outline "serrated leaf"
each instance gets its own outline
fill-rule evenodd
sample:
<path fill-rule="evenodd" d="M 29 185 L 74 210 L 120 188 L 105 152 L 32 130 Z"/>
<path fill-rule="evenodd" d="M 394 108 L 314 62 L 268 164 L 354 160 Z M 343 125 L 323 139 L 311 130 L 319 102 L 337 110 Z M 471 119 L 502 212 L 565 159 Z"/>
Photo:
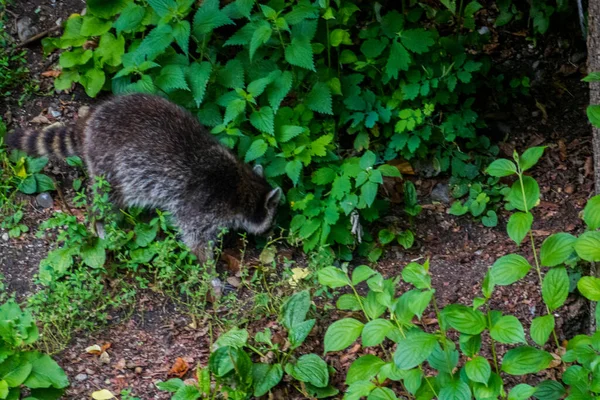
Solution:
<path fill-rule="evenodd" d="M 187 55 L 189 51 L 189 41 L 191 29 L 189 21 L 182 20 L 184 21 L 177 21 L 173 28 L 173 36 L 175 40 L 178 45 L 184 52 Z"/>
<path fill-rule="evenodd" d="M 244 70 L 241 61 L 237 59 L 233 59 L 228 61 L 224 68 L 219 71 L 217 77 L 217 82 L 227 88 L 233 89 L 240 88 L 244 87 Z"/>
<path fill-rule="evenodd" d="M 184 72 L 181 66 L 173 64 L 170 64 L 162 68 L 160 74 L 155 80 L 155 84 L 163 90 L 167 92 L 174 89 L 190 90 L 186 81 Z"/>
<path fill-rule="evenodd" d="M 187 70 L 186 76 L 195 102 L 197 107 L 199 107 L 203 101 L 207 86 L 212 70 L 212 65 L 208 62 L 205 61 L 200 63 L 196 62 L 192 63 Z"/>
<path fill-rule="evenodd" d="M 125 8 L 128 3 L 128 0 L 87 0 L 87 9 L 89 13 L 100 17 L 108 19 L 116 15 L 120 11 Z"/>
<path fill-rule="evenodd" d="M 292 65 L 307 69 L 312 71 L 316 71 L 314 64 L 312 47 L 309 40 L 304 39 L 292 38 L 291 44 L 285 48 L 285 58 L 288 63 Z"/>
<path fill-rule="evenodd" d="M 250 116 L 250 121 L 253 126 L 262 132 L 268 133 L 272 135 L 274 134 L 274 114 L 272 108 L 268 106 L 265 106 L 253 112 Z"/>
<path fill-rule="evenodd" d="M 305 103 L 310 109 L 317 112 L 326 114 L 333 115 L 332 106 L 332 98 L 331 91 L 329 87 L 326 83 L 322 82 L 317 82 L 314 86 L 306 98 Z"/>
<path fill-rule="evenodd" d="M 206 34 L 219 27 L 227 25 L 236 25 L 223 11 L 219 9 L 219 0 L 205 0 L 194 16 L 193 25 L 194 34 L 198 37 L 201 37 Z"/>
<path fill-rule="evenodd" d="M 412 29 L 406 30 L 401 33 L 401 40 L 403 45 L 409 50 L 416 53 L 421 54 L 428 51 L 431 46 L 435 44 L 433 32 L 419 28 L 417 29 Z"/>
<path fill-rule="evenodd" d="M 151 30 L 149 34 L 144 38 L 140 45 L 135 51 L 136 57 L 139 57 L 141 61 L 152 60 L 164 52 L 167 47 L 172 43 L 173 37 L 173 30 L 171 26 L 167 24 L 163 24 L 158 26 Z"/>
<path fill-rule="evenodd" d="M 116 21 L 114 22 L 114 26 L 116 29 L 118 35 L 123 32 L 131 32 L 139 27 L 147 11 L 141 6 L 132 2 L 127 4 L 127 6 L 120 14 Z"/>
<path fill-rule="evenodd" d="M 294 160 L 292 161 L 291 161 L 286 164 L 285 171 L 288 176 L 292 181 L 295 187 L 298 184 L 300 176 L 302 169 L 302 162 L 299 160 Z"/>
<path fill-rule="evenodd" d="M 249 53 L 250 55 L 250 61 L 251 61 L 257 49 L 264 44 L 269 40 L 272 34 L 272 29 L 270 24 L 265 21 L 261 21 L 255 29 L 250 41 Z"/>
<path fill-rule="evenodd" d="M 267 143 L 262 139 L 257 139 L 252 143 L 245 156 L 245 162 L 247 163 L 256 159 L 264 155 L 268 147 Z"/>
<path fill-rule="evenodd" d="M 105 20 L 92 16 L 88 16 L 83 19 L 80 34 L 86 36 L 100 36 L 109 31 L 112 26 L 112 21 Z"/>
<path fill-rule="evenodd" d="M 269 86 L 267 90 L 267 95 L 269 103 L 275 112 L 278 110 L 282 101 L 289 92 L 292 86 L 293 77 L 291 71 L 285 71 L 271 84 Z"/>

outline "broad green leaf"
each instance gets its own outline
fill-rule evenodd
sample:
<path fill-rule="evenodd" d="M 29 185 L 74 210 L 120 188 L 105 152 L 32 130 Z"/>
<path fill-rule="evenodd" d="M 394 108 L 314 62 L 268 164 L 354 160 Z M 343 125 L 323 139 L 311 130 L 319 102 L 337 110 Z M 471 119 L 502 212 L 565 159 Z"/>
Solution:
<path fill-rule="evenodd" d="M 378 184 L 371 182 L 367 182 L 361 186 L 361 197 L 368 207 L 370 207 L 373 203 L 376 197 L 378 189 Z"/>
<path fill-rule="evenodd" d="M 470 360 L 465 364 L 465 370 L 468 378 L 473 381 L 482 383 L 487 384 L 491 374 L 491 368 L 489 363 L 484 357 L 480 356 L 476 356 Z"/>
<path fill-rule="evenodd" d="M 187 55 L 189 51 L 189 41 L 191 29 L 189 21 L 181 20 L 183 21 L 178 21 L 174 24 L 173 29 L 173 37 L 178 45 L 183 51 Z"/>
<path fill-rule="evenodd" d="M 510 216 L 507 226 L 507 231 L 510 238 L 519 246 L 523 240 L 526 236 L 530 230 L 533 222 L 533 217 L 531 213 L 516 212 Z"/>
<path fill-rule="evenodd" d="M 438 400 L 468 400 L 472 398 L 471 391 L 469 387 L 466 383 L 461 380 L 455 380 L 449 382 L 440 390 Z"/>
<path fill-rule="evenodd" d="M 319 388 L 323 388 L 327 386 L 329 381 L 329 374 L 327 364 L 320 357 L 315 354 L 307 354 L 302 356 L 297 360 L 296 364 L 291 367 L 291 375 L 295 378 L 300 381 L 309 383 Z M 288 366 L 286 366 L 286 371 L 288 371 Z"/>
<path fill-rule="evenodd" d="M 519 164 L 521 171 L 525 171 L 531 168 L 536 164 L 543 154 L 545 148 L 543 145 L 538 147 L 533 147 L 526 150 L 519 158 Z"/>
<path fill-rule="evenodd" d="M 268 133 L 272 135 L 274 134 L 274 113 L 272 108 L 268 106 L 265 106 L 253 112 L 250 116 L 250 121 L 253 126 L 262 132 Z"/>
<path fill-rule="evenodd" d="M 96 237 L 91 243 L 86 244 L 81 247 L 81 257 L 83 262 L 87 265 L 92 268 L 100 268 L 104 265 L 106 258 L 106 252 L 104 244 L 102 240 Z"/>
<path fill-rule="evenodd" d="M 552 312 L 564 304 L 568 295 L 570 283 L 566 268 L 562 267 L 550 269 L 546 274 L 543 280 L 542 291 L 543 300 Z"/>
<path fill-rule="evenodd" d="M 94 53 L 95 58 L 102 63 L 110 66 L 117 67 L 121 65 L 123 55 L 125 51 L 125 39 L 122 35 L 114 36 L 111 32 L 103 34 Z"/>
<path fill-rule="evenodd" d="M 155 80 L 155 84 L 159 87 L 166 92 L 170 91 L 174 89 L 190 90 L 186 81 L 184 72 L 181 66 L 173 64 L 170 64 L 162 68 L 160 74 Z"/>
<path fill-rule="evenodd" d="M 186 74 L 190 89 L 191 89 L 196 106 L 199 107 L 203 100 L 208 82 L 212 71 L 212 66 L 209 62 L 205 61 L 200 63 L 196 62 L 192 63 L 189 67 Z"/>
<path fill-rule="evenodd" d="M 255 29 L 250 41 L 249 53 L 251 62 L 257 49 L 264 44 L 270 39 L 272 34 L 272 30 L 271 26 L 268 22 L 264 21 L 260 21 Z"/>
<path fill-rule="evenodd" d="M 366 265 L 361 265 L 357 267 L 352 271 L 352 283 L 353 285 L 357 285 L 362 282 L 370 278 L 374 275 L 378 273 Z"/>
<path fill-rule="evenodd" d="M 553 314 L 548 314 L 543 316 L 537 317 L 533 319 L 530 330 L 530 335 L 534 342 L 540 346 L 543 346 L 548 340 L 555 326 L 555 320 Z"/>
<path fill-rule="evenodd" d="M 236 25 L 223 11 L 219 9 L 219 0 L 205 0 L 195 14 L 193 22 L 193 31 L 196 37 L 199 38 L 209 33 L 213 30 L 222 26 L 229 25 Z"/>
<path fill-rule="evenodd" d="M 404 281 L 413 285 L 419 289 L 427 289 L 431 288 L 431 277 L 428 272 L 426 267 L 422 265 L 415 262 L 410 262 L 402 271 L 402 278 Z"/>
<path fill-rule="evenodd" d="M 245 156 L 245 162 L 247 163 L 263 156 L 267 150 L 268 146 L 266 142 L 262 139 L 257 139 L 252 143 Z"/>
<path fill-rule="evenodd" d="M 537 182 L 534 178 L 527 176 L 523 176 L 523 186 L 520 181 L 516 181 L 512 186 L 508 196 L 508 200 L 512 206 L 521 211 L 527 212 L 537 205 L 540 198 L 540 190 Z M 523 202 L 523 193 L 527 201 Z"/>
<path fill-rule="evenodd" d="M 322 269 L 317 272 L 319 283 L 326 286 L 330 288 L 337 288 L 347 286 L 350 284 L 349 279 L 344 271 L 336 267 L 331 266 Z"/>
<path fill-rule="evenodd" d="M 597 230 L 600 226 L 600 195 L 597 195 L 588 200 L 583 212 L 583 218 L 587 226 L 591 230 Z"/>
<path fill-rule="evenodd" d="M 541 265 L 551 267 L 559 265 L 569 258 L 569 257 L 574 251 L 574 245 L 577 239 L 577 238 L 570 234 L 566 233 L 556 233 L 545 239 L 541 247 L 540 253 L 541 259 Z"/>
<path fill-rule="evenodd" d="M 391 165 L 385 164 L 378 166 L 377 170 L 381 172 L 383 176 L 390 177 L 398 177 L 398 178 L 402 176 L 399 170 L 395 167 Z"/>
<path fill-rule="evenodd" d="M 485 216 L 482 217 L 482 222 L 484 226 L 489 227 L 494 227 L 496 226 L 498 222 L 498 218 L 496 212 L 492 210 L 488 210 Z"/>
<path fill-rule="evenodd" d="M 528 346 L 522 346 L 510 350 L 504 355 L 501 370 L 511 375 L 519 375 L 532 374 L 547 369 L 553 359 L 552 355 L 544 351 Z"/>
<path fill-rule="evenodd" d="M 325 334 L 324 341 L 324 349 L 325 353 L 343 350 L 355 341 L 359 337 L 363 330 L 364 324 L 352 318 L 345 318 L 335 322 L 329 326 Z"/>
<path fill-rule="evenodd" d="M 36 352 L 29 352 L 24 355 L 27 361 L 31 363 L 32 367 L 31 373 L 23 384 L 32 389 L 54 387 L 52 388 L 61 389 L 66 387 L 70 384 L 65 373 L 62 369 L 50 356 Z"/>
<path fill-rule="evenodd" d="M 297 185 L 299 180 L 302 169 L 302 164 L 300 160 L 294 160 L 292 161 L 291 161 L 286 164 L 285 171 L 287 175 L 292 181 L 295 187 Z"/>
<path fill-rule="evenodd" d="M 117 14 L 127 6 L 128 2 L 127 0 L 87 0 L 87 11 L 91 14 L 95 15 L 99 17 L 108 19 L 112 17 Z"/>
<path fill-rule="evenodd" d="M 526 343 L 524 331 L 522 324 L 517 318 L 511 315 L 505 315 L 507 316 L 502 316 L 491 323 L 493 324 L 490 330 L 490 334 L 493 339 L 501 343 L 505 344 Z"/>
<path fill-rule="evenodd" d="M 407 370 L 416 367 L 429 357 L 433 351 L 437 342 L 436 336 L 421 331 L 415 330 L 407 333 L 405 338 L 399 341 L 394 356 L 394 362 L 399 369 Z"/>
<path fill-rule="evenodd" d="M 75 66 L 86 64 L 92 57 L 94 53 L 90 50 L 86 50 L 79 48 L 72 51 L 64 52 L 60 54 L 59 61 L 59 65 L 63 68 L 71 68 Z"/>
<path fill-rule="evenodd" d="M 146 13 L 145 8 L 132 2 L 127 5 L 127 6 L 120 14 L 116 21 L 114 23 L 118 36 L 123 32 L 131 32 L 139 27 Z"/>
<path fill-rule="evenodd" d="M 446 340 L 444 350 L 437 342 L 432 354 L 428 357 L 427 361 L 429 365 L 440 373 L 445 374 L 451 374 L 454 369 L 457 366 L 459 358 L 459 353 L 456 349 L 456 347 L 453 342 L 447 341 Z"/>
<path fill-rule="evenodd" d="M 416 53 L 421 54 L 428 51 L 431 46 L 435 44 L 434 35 L 433 31 L 427 31 L 423 29 L 419 28 L 415 29 L 406 30 L 402 32 L 400 37 L 403 45 L 409 50 Z"/>
<path fill-rule="evenodd" d="M 32 364 L 24 360 L 18 354 L 10 357 L 0 363 L 0 382 L 5 382 L 10 387 L 18 387 L 23 384 L 30 374 L 33 368 Z M 0 333 L 2 333 L 3 327 L 0 323 Z"/>
<path fill-rule="evenodd" d="M 486 320 L 484 315 L 478 310 L 473 310 L 472 308 L 456 304 L 452 304 L 445 307 L 442 311 L 443 320 L 459 332 L 471 335 L 476 335 L 482 332 L 486 327 Z"/>
<path fill-rule="evenodd" d="M 174 379 L 169 379 L 168 381 L 162 382 L 160 381 L 156 383 L 156 386 L 161 390 L 173 393 L 173 392 L 177 392 L 181 387 L 185 386 L 185 384 L 181 379 L 177 378 L 172 378 Z"/>
<path fill-rule="evenodd" d="M 83 20 L 80 33 L 85 36 L 100 36 L 109 31 L 112 26 L 112 21 L 105 20 L 92 16 L 86 16 Z"/>
<path fill-rule="evenodd" d="M 315 72 L 315 68 L 313 58 L 313 53 L 311 45 L 309 41 L 304 39 L 292 38 L 291 44 L 285 47 L 285 59 L 289 64 L 310 70 Z"/>
<path fill-rule="evenodd" d="M 311 304 L 310 295 L 308 291 L 304 290 L 293 295 L 283 304 L 281 315 L 283 326 L 289 331 L 295 326 L 305 321 L 308 312 Z"/>
<path fill-rule="evenodd" d="M 42 174 L 36 174 L 32 175 L 34 176 L 36 183 L 36 192 L 40 193 L 43 192 L 51 191 L 56 189 L 55 186 L 54 181 L 49 176 Z"/>
<path fill-rule="evenodd" d="M 531 268 L 531 266 L 526 259 L 519 255 L 513 254 L 509 254 L 498 259 L 493 265 L 491 269 L 491 278 L 494 284 L 504 286 L 509 285 L 523 278 Z"/>
<path fill-rule="evenodd" d="M 399 71 L 407 71 L 409 67 L 412 60 L 410 55 L 403 45 L 397 41 L 393 41 L 390 47 L 390 53 L 387 61 L 385 67 L 385 73 L 391 77 L 397 80 Z"/>
<path fill-rule="evenodd" d="M 314 326 L 316 321 L 315 319 L 310 319 L 312 320 L 307 320 L 295 325 L 289 332 L 288 337 L 291 345 L 291 349 L 295 349 L 302 345 L 312 330 Z"/>
<path fill-rule="evenodd" d="M 383 229 L 378 232 L 378 234 L 379 242 L 383 245 L 388 244 L 394 240 L 396 236 L 395 234 L 387 229 Z"/>
<path fill-rule="evenodd" d="M 566 393 L 565 389 L 561 383 L 555 380 L 545 380 L 538 384 L 536 388 L 536 391 L 533 396 L 539 400 L 558 400 L 562 398 Z"/>
<path fill-rule="evenodd" d="M 398 398 L 392 389 L 385 387 L 378 387 L 373 390 L 369 395 L 367 399 L 368 400 L 397 400 Z"/>
<path fill-rule="evenodd" d="M 366 347 L 372 346 L 376 346 L 382 343 L 385 338 L 388 334 L 394 327 L 389 320 L 377 318 L 370 321 L 364 326 L 362 333 L 362 345 Z"/>
<path fill-rule="evenodd" d="M 346 375 L 346 384 L 351 385 L 358 381 L 370 380 L 376 376 L 385 362 L 375 355 L 368 354 L 360 357 L 351 364 Z"/>
<path fill-rule="evenodd" d="M 577 284 L 577 288 L 581 293 L 584 296 L 589 300 L 594 301 L 600 301 L 600 279 L 595 277 L 589 276 L 585 276 L 580 279 Z"/>
<path fill-rule="evenodd" d="M 506 159 L 498 159 L 491 163 L 485 171 L 490 175 L 496 177 L 503 177 L 512 175 L 517 173 L 517 169 L 515 164 L 511 161 Z"/>
<path fill-rule="evenodd" d="M 253 369 L 254 397 L 261 397 L 267 393 L 280 382 L 283 376 L 283 370 L 281 364 L 275 364 L 271 365 L 258 363 L 260 364 L 254 364 Z"/>
<path fill-rule="evenodd" d="M 460 347 L 464 354 L 468 356 L 468 357 L 472 357 L 476 355 L 480 351 L 481 347 L 481 335 L 469 335 L 461 334 L 459 338 L 459 343 Z"/>
<path fill-rule="evenodd" d="M 536 391 L 536 388 L 531 386 L 527 384 L 518 384 L 510 390 L 508 396 L 508 400 L 526 400 L 532 397 Z"/>
<path fill-rule="evenodd" d="M 587 261 L 594 262 L 600 261 L 600 232 L 596 231 L 591 231 L 583 233 L 576 241 L 575 244 L 575 250 L 579 257 Z"/>
<path fill-rule="evenodd" d="M 361 306 L 358 300 L 355 295 L 351 294 L 344 294 L 336 301 L 336 307 L 341 310 L 356 311 L 361 310 Z"/>
<path fill-rule="evenodd" d="M 227 346 L 235 348 L 242 349 L 246 344 L 248 340 L 248 331 L 245 329 L 241 329 L 234 327 L 220 336 L 213 345 L 213 351 L 221 347 Z"/>
<path fill-rule="evenodd" d="M 326 114 L 333 115 L 332 106 L 332 98 L 331 91 L 329 87 L 326 83 L 322 82 L 317 82 L 312 89 L 308 94 L 305 100 L 305 104 L 312 110 L 321 113 Z"/>

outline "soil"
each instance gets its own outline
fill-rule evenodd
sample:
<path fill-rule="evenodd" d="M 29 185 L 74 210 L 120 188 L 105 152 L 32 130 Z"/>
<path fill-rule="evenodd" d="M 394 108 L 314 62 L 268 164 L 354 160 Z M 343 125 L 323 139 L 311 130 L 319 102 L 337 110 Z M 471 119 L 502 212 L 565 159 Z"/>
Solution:
<path fill-rule="evenodd" d="M 584 110 L 589 102 L 587 85 L 580 80 L 585 74 L 585 45 L 574 21 L 565 25 L 562 30 L 539 39 L 534 47 L 521 32 L 509 32 L 489 27 L 496 36 L 497 47 L 491 46 L 488 52 L 495 66 L 508 74 L 531 76 L 531 97 L 520 96 L 505 106 L 496 104 L 492 97 L 485 99 L 487 120 L 495 136 L 501 137 L 501 156 L 511 158 L 513 149 L 523 150 L 534 145 L 548 146 L 544 157 L 530 173 L 538 180 L 542 194 L 541 204 L 533 212 L 535 219 L 533 230 L 536 243 L 540 244 L 550 234 L 561 231 L 577 234 L 585 229 L 578 215 L 594 190 L 592 135 Z M 118 323 L 113 322 L 93 333 L 81 333 L 56 358 L 71 380 L 65 399 L 87 399 L 94 390 L 108 389 L 117 394 L 126 387 L 142 399 L 169 399 L 168 394 L 156 390 L 155 381 L 168 379 L 168 372 L 179 356 L 192 367 L 186 378 L 193 377 L 192 370 L 196 364 L 206 365 L 209 349 L 209 335 L 205 324 L 195 324 L 175 307 L 164 305 L 165 299 L 158 295 L 141 293 L 133 317 Z M 387 277 L 396 276 L 409 261 L 429 259 L 439 307 L 452 303 L 470 304 L 474 297 L 481 296 L 481 283 L 487 270 L 499 256 L 517 252 L 532 260 L 531 251 L 526 241 L 520 248 L 506 236 L 505 226 L 509 212 L 500 212 L 498 227 L 488 228 L 469 217 L 455 217 L 446 213 L 450 205 L 432 202 L 430 195 L 435 185 L 447 183 L 446 177 L 422 178 L 413 176 L 424 211 L 416 218 L 414 227 L 417 245 L 409 251 L 393 246 L 375 267 Z M 32 120 L 41 114 L 51 122 L 73 123 L 81 106 L 94 104 L 97 100 L 87 98 L 80 88 L 66 94 L 52 91 L 52 79 L 40 76 L 57 62 L 57 52 L 45 58 L 38 41 L 27 47 L 32 79 L 39 79 L 44 96 L 33 95 L 20 107 L 16 97 L 5 99 L 6 110 L 1 110 L 10 128 L 33 125 Z M 54 208 L 43 209 L 37 205 L 34 196 L 22 196 L 26 202 L 25 221 L 31 231 L 17 239 L 0 240 L 0 271 L 5 277 L 6 290 L 22 300 L 35 289 L 33 276 L 51 244 L 35 237 L 36 228 L 55 211 L 65 207 L 61 200 L 54 192 Z M 540 314 L 543 308 L 537 275 L 532 271 L 524 280 L 508 287 L 496 287 L 491 307 L 515 315 L 529 328 L 530 320 Z M 25 16 L 32 17 L 40 33 L 85 7 L 83 0 L 34 0 L 16 4 L 9 9 L 15 23 L 8 27 L 16 38 L 16 21 Z M 589 305 L 576 294 L 571 294 L 566 305 L 555 312 L 560 341 L 587 330 L 589 325 Z M 52 163 L 44 171 L 56 179 L 67 202 L 73 197 L 69 189 L 77 172 L 63 165 Z M 341 373 L 362 353 L 357 346 L 344 352 L 327 355 L 327 361 Z M 327 326 L 339 316 L 328 313 L 318 325 L 321 332 L 312 335 L 301 351 L 323 353 L 319 340 Z M 86 353 L 87 346 L 108 344 L 109 359 L 101 362 L 100 357 Z M 293 389 L 281 385 L 273 398 L 300 398 Z M 391 217 L 408 227 L 400 205 L 394 205 Z M 343 391 L 343 372 L 333 378 L 337 386 Z M 261 330 L 269 321 L 258 321 L 251 325 Z M 307 261 L 299 257 L 297 264 L 303 267 Z M 424 320 L 431 320 L 435 315 L 431 313 Z"/>

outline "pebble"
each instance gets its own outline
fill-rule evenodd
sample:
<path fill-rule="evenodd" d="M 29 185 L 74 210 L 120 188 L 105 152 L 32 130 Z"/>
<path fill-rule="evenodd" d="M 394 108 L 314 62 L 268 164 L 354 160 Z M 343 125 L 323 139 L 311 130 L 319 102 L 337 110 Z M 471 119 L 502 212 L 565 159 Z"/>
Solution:
<path fill-rule="evenodd" d="M 53 199 L 49 193 L 43 192 L 45 193 L 41 193 L 36 196 L 36 203 L 41 207 L 45 209 L 52 208 L 53 206 Z"/>
<path fill-rule="evenodd" d="M 16 24 L 17 26 L 17 34 L 20 41 L 23 42 L 38 33 L 38 28 L 33 25 L 33 20 L 29 17 L 25 17 L 18 20 Z"/>
<path fill-rule="evenodd" d="M 1 237 L 3 241 L 8 241 L 9 239 L 9 234 L 5 232 L 6 233 L 3 233 Z"/>
<path fill-rule="evenodd" d="M 488 34 L 490 31 L 488 27 L 486 26 L 482 26 L 478 31 L 479 34 L 482 35 Z"/>
<path fill-rule="evenodd" d="M 49 124 L 50 122 L 47 117 L 40 115 L 35 117 L 31 120 L 32 123 L 39 124 Z"/>
<path fill-rule="evenodd" d="M 431 193 L 431 200 L 434 201 L 444 203 L 450 203 L 449 189 L 448 185 L 444 183 L 439 183 L 434 186 L 434 187 Z"/>
<path fill-rule="evenodd" d="M 87 374 L 81 373 L 77 375 L 76 375 L 74 379 L 80 382 L 87 380 L 88 376 Z"/>
<path fill-rule="evenodd" d="M 143 371 L 144 370 L 140 367 L 136 367 L 134 371 L 137 374 L 141 374 Z"/>
<path fill-rule="evenodd" d="M 50 106 L 49 108 L 48 106 L 48 112 L 52 117 L 57 118 L 62 115 L 61 111 L 56 110 L 54 107 Z"/>

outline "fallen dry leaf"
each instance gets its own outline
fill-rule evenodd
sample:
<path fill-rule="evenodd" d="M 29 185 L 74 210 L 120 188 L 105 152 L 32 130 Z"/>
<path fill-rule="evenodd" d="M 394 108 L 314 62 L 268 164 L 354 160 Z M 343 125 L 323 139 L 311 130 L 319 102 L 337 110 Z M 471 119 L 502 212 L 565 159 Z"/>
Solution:
<path fill-rule="evenodd" d="M 108 400 L 116 398 L 110 391 L 106 389 L 104 389 L 97 391 L 93 392 L 91 396 L 95 400 Z"/>
<path fill-rule="evenodd" d="M 226 262 L 227 266 L 227 270 L 235 274 L 239 273 L 241 268 L 241 263 L 239 259 L 232 255 L 227 253 L 228 252 L 223 252 L 221 255 L 221 259 Z"/>
<path fill-rule="evenodd" d="M 558 142 L 559 154 L 561 161 L 565 161 L 567 157 L 567 149 L 565 143 L 561 138 Z"/>
<path fill-rule="evenodd" d="M 99 361 L 102 364 L 109 364 L 110 362 L 110 357 L 107 352 L 106 353 L 105 351 L 100 354 Z"/>
<path fill-rule="evenodd" d="M 62 71 L 58 70 L 50 70 L 48 71 L 42 72 L 41 75 L 43 77 L 59 77 Z"/>
<path fill-rule="evenodd" d="M 98 345 L 93 345 L 91 346 L 90 346 L 85 349 L 86 353 L 97 355 L 101 354 L 102 351 L 100 346 Z"/>
<path fill-rule="evenodd" d="M 180 378 L 184 376 L 188 371 L 189 367 L 188 363 L 183 359 L 184 358 L 178 357 L 175 362 L 169 371 L 168 375 L 172 376 L 176 376 Z"/>
<path fill-rule="evenodd" d="M 226 280 L 230 285 L 236 288 L 238 288 L 240 287 L 242 283 L 240 278 L 233 276 L 229 277 Z"/>
<path fill-rule="evenodd" d="M 408 161 L 400 159 L 390 160 L 389 164 L 395 167 L 399 170 L 401 174 L 406 175 L 415 175 L 414 169 Z"/>

